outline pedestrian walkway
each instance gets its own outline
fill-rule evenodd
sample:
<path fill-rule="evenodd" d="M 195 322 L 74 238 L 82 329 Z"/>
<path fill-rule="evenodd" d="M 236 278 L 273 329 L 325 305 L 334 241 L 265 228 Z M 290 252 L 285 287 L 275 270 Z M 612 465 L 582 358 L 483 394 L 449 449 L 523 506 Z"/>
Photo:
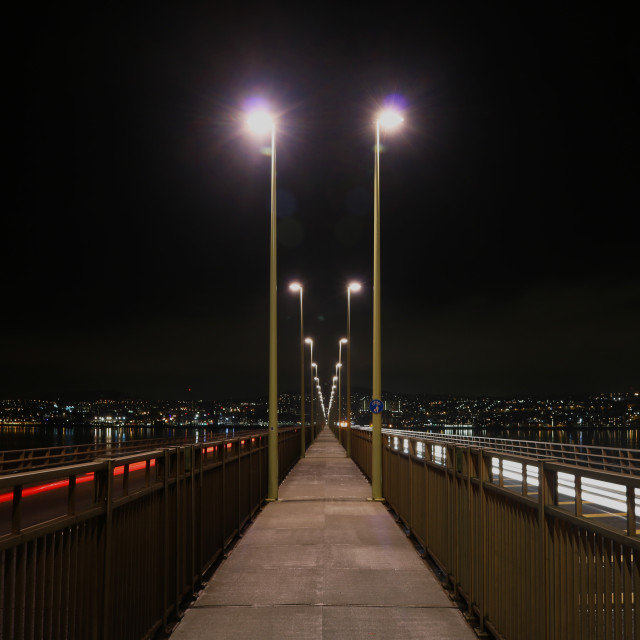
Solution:
<path fill-rule="evenodd" d="M 476 636 L 382 503 L 370 501 L 370 485 L 328 429 L 324 429 L 279 488 L 279 501 L 267 505 L 218 569 L 195 603 L 190 607 L 171 636 L 171 640 L 191 640 L 208 638 L 277 639 L 422 639 L 470 640 Z"/>

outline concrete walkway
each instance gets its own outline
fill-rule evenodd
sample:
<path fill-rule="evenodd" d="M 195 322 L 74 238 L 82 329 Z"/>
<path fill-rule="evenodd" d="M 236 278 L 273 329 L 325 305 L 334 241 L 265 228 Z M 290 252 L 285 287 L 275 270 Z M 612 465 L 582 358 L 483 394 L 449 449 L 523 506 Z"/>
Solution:
<path fill-rule="evenodd" d="M 188 610 L 171 636 L 171 640 L 189 640 L 209 638 L 276 639 L 424 639 L 462 640 L 477 638 L 383 504 L 370 501 L 371 487 L 354 463 L 349 460 L 331 432 L 325 428 L 279 488 L 279 501 L 267 505 L 216 572 L 198 599 Z"/>

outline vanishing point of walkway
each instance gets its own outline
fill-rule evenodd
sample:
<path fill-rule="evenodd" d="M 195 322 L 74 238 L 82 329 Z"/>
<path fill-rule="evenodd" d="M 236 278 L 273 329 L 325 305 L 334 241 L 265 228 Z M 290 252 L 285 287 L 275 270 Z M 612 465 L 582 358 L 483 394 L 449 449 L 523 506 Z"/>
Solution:
<path fill-rule="evenodd" d="M 331 432 L 325 428 L 281 485 L 277 502 L 268 503 L 217 571 L 171 635 L 171 640 L 190 640 L 210 638 L 275 639 L 426 639 L 466 640 L 476 636 L 382 503 L 370 501 L 370 485 L 353 462 L 349 460 Z"/>

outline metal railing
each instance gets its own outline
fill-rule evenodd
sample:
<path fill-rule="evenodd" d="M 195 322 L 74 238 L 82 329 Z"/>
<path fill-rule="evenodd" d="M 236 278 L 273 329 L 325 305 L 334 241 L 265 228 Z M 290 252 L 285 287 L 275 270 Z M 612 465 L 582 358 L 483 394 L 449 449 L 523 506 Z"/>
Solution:
<path fill-rule="evenodd" d="M 179 615 L 181 603 L 193 594 L 199 582 L 265 502 L 267 482 L 267 434 L 260 434 L 144 452 L 117 458 L 0 477 L 0 498 L 10 496 L 9 500 L 0 501 L 0 522 L 5 522 L 8 530 L 0 533 L 0 639 L 47 638 L 119 640 L 147 638 L 168 627 L 171 619 Z M 280 482 L 300 457 L 299 427 L 279 430 L 278 450 Z"/>
<path fill-rule="evenodd" d="M 615 639 L 634 640 L 640 637 L 640 537 L 640 477 L 631 471 L 613 473 L 578 464 L 460 444 L 435 437 L 426 439 L 386 433 L 383 437 L 383 493 L 388 504 L 445 575 L 451 591 L 466 604 L 468 618 L 475 619 L 479 631 L 487 630 L 501 640 L 578 640 Z M 352 457 L 369 478 L 371 471 L 371 430 L 352 430 Z M 605 506 L 594 509 L 598 501 Z"/>
<path fill-rule="evenodd" d="M 475 447 L 510 454 L 522 455 L 534 459 L 551 459 L 557 462 L 617 473 L 640 474 L 640 450 L 598 446 L 500 438 L 455 434 L 447 434 L 419 431 L 388 429 L 383 429 L 384 434 L 468 447 Z M 371 427 L 357 427 L 366 430 Z"/>
<path fill-rule="evenodd" d="M 159 448 L 195 444 L 199 439 L 185 431 L 185 435 L 178 437 L 165 437 L 135 440 L 115 440 L 111 442 L 104 442 L 74 445 L 61 445 L 28 449 L 4 450 L 0 451 L 0 474 L 13 473 L 74 464 L 85 462 L 101 457 L 123 456 L 136 452 Z M 264 428 L 259 430 L 251 429 L 242 432 L 242 435 L 253 435 L 266 432 Z M 226 436 L 218 432 L 217 434 L 208 434 L 210 439 L 216 440 Z"/>

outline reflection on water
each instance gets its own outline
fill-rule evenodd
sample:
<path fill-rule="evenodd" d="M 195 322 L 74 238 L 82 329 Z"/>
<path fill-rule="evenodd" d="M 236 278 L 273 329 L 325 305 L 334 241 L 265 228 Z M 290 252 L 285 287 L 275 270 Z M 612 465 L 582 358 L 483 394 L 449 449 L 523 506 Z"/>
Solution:
<path fill-rule="evenodd" d="M 56 427 L 36 425 L 0 425 L 0 450 L 10 450 L 40 448 L 56 446 L 68 446 L 105 443 L 112 443 L 163 438 L 171 438 L 176 444 L 195 438 L 196 442 L 206 442 L 224 435 L 232 438 L 236 432 L 240 433 L 243 429 L 225 428 L 215 429 L 207 428 L 131 427 L 97 427 L 93 425 L 66 427 Z M 260 427 L 251 427 L 251 430 L 258 430 Z"/>
<path fill-rule="evenodd" d="M 93 425 L 66 427 L 56 427 L 36 425 L 0 425 L 0 450 L 8 450 L 103 443 L 111 443 L 159 438 L 172 438 L 176 444 L 194 438 L 199 442 L 206 442 L 224 435 L 230 437 L 247 430 L 256 431 L 264 428 L 256 425 L 243 428 L 226 428 L 213 429 L 209 428 L 129 427 L 97 427 Z M 431 432 L 474 436 L 543 441 L 636 449 L 640 449 L 640 429 L 593 429 L 577 430 L 555 429 L 525 429 L 521 428 L 505 429 L 467 428 L 444 427 L 440 429 L 432 428 Z"/>

